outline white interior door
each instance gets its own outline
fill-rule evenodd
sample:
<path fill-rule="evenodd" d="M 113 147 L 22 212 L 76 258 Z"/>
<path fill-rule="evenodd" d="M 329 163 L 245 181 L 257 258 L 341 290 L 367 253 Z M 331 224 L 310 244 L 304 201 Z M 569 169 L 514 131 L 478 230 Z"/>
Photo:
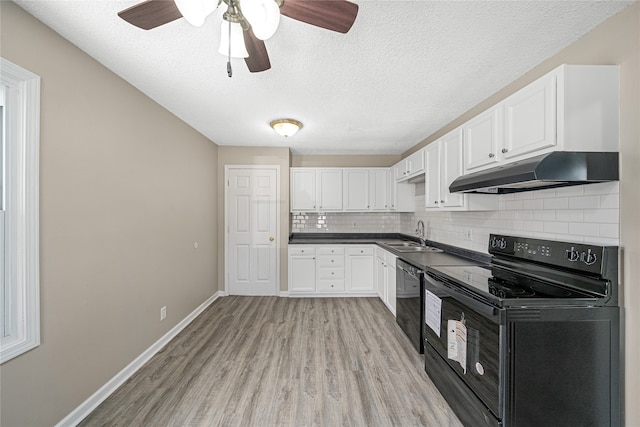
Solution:
<path fill-rule="evenodd" d="M 277 295 L 278 241 L 278 189 L 279 169 L 272 168 L 229 167 L 227 175 L 227 236 L 225 248 L 227 287 L 228 293 L 232 295 Z"/>

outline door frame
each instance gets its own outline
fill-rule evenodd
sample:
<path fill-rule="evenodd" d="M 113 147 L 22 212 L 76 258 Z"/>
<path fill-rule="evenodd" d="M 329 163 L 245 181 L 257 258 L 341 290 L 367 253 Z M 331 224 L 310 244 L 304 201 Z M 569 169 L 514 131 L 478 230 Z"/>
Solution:
<path fill-rule="evenodd" d="M 224 231 L 224 250 L 223 254 L 224 260 L 224 287 L 223 292 L 225 296 L 229 296 L 229 270 L 228 266 L 229 258 L 227 255 L 229 247 L 229 226 L 228 222 L 229 216 L 229 206 L 228 202 L 229 192 L 229 174 L 232 169 L 268 169 L 275 170 L 276 174 L 276 229 L 275 233 L 276 237 L 276 249 L 275 264 L 276 262 L 275 277 L 276 283 L 275 296 L 279 296 L 281 292 L 280 287 L 280 250 L 281 246 L 280 237 L 280 204 L 281 200 L 280 193 L 280 165 L 224 165 Z"/>

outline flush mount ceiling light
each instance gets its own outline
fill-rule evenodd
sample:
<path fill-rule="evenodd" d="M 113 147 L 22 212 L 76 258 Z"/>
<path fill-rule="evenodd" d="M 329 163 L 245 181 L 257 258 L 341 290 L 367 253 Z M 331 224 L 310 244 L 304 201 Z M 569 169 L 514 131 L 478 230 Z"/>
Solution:
<path fill-rule="evenodd" d="M 344 33 L 348 33 L 356 18 L 359 6 L 349 0 L 173 0 L 146 0 L 117 13 L 120 17 L 129 23 L 145 30 L 149 30 L 183 17 L 191 24 L 198 27 L 202 26 L 208 16 L 224 3 L 228 8 L 222 16 L 221 41 L 219 52 L 227 57 L 227 72 L 231 78 L 231 57 L 245 58 L 245 62 L 250 72 L 260 72 L 270 69 L 270 62 L 264 41 L 272 36 L 278 28 L 281 14 L 295 20 L 329 30 Z"/>
<path fill-rule="evenodd" d="M 303 126 L 301 122 L 293 119 L 278 119 L 270 122 L 270 126 L 280 135 L 286 137 L 291 136 L 298 132 Z"/>

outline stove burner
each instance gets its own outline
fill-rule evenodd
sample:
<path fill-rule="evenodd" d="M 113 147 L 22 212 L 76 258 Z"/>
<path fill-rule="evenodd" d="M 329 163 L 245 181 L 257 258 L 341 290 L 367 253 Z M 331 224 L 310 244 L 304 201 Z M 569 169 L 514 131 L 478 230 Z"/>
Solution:
<path fill-rule="evenodd" d="M 514 286 L 510 284 L 506 283 L 501 283 L 494 280 L 496 279 L 489 279 L 489 291 L 491 294 L 503 299 L 508 298 L 513 298 L 526 297 L 530 296 L 535 295 L 535 292 L 521 287 Z"/>
<path fill-rule="evenodd" d="M 569 290 L 553 286 L 548 285 L 541 283 L 536 284 L 532 284 L 531 287 L 534 292 L 539 295 L 544 295 L 557 298 L 560 297 L 570 297 L 573 293 Z"/>

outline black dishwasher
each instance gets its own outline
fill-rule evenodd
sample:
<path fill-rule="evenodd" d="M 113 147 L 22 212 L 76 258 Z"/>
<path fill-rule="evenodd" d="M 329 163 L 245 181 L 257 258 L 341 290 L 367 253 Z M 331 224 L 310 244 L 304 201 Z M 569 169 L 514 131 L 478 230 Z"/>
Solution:
<path fill-rule="evenodd" d="M 420 354 L 424 353 L 424 344 L 422 326 L 424 322 L 423 297 L 424 299 L 424 287 L 423 270 L 402 260 L 397 259 L 396 264 L 397 269 L 396 274 L 396 319 L 398 324 L 408 337 Z"/>

